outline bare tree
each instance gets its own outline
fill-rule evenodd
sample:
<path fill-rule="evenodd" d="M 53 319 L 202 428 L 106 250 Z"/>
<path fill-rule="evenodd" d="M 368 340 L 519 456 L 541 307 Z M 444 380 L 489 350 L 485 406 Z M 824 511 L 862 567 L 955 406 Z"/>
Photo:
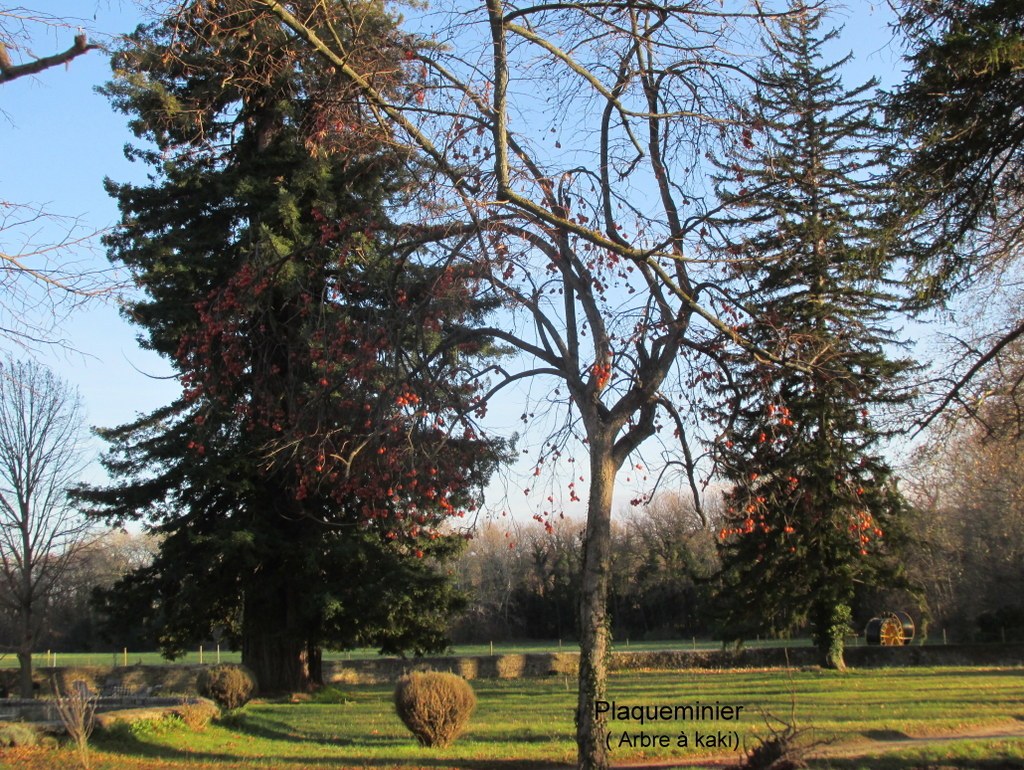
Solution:
<path fill-rule="evenodd" d="M 519 3 L 496 0 L 435 10 L 423 21 L 438 30 L 430 43 L 398 38 L 421 84 L 407 93 L 389 93 L 375 87 L 373 73 L 359 72 L 317 4 L 256 0 L 249 7 L 268 9 L 335 67 L 399 141 L 417 154 L 422 174 L 433 173 L 418 211 L 425 215 L 408 227 L 409 248 L 431 248 L 455 262 L 468 260 L 483 286 L 510 309 L 505 323 L 477 331 L 517 350 L 525 363 L 520 370 L 491 369 L 495 381 L 484 400 L 525 378 L 545 383 L 544 411 L 561 406 L 566 422 L 549 437 L 537 466 L 567 457 L 573 445 L 586 447 L 578 496 L 588 501 L 580 603 L 580 666 L 577 735 L 580 768 L 608 767 L 607 726 L 594 704 L 606 697 L 612 499 L 618 473 L 646 442 L 664 432 L 665 461 L 685 471 L 699 512 L 695 457 L 690 445 L 700 412 L 700 382 L 714 373 L 723 338 L 743 345 L 728 270 L 741 253 L 701 253 L 698 242 L 709 217 L 702 199 L 704 153 L 714 141 L 742 141 L 751 129 L 729 106 L 734 79 L 743 76 L 744 59 L 732 52 L 749 47 L 757 29 L 771 17 L 761 4 L 682 3 Z M 575 479 L 567 494 L 576 497 Z"/>
<path fill-rule="evenodd" d="M 353 146 L 352 103 L 391 141 L 404 148 L 421 183 L 419 199 L 404 202 L 406 259 L 445 260 L 504 309 L 496 322 L 469 332 L 518 352 L 518 365 L 493 365 L 477 374 L 487 381 L 479 407 L 517 383 L 536 383 L 537 408 L 525 411 L 547 421 L 536 473 L 585 457 L 560 493 L 588 503 L 579 610 L 581 658 L 577 737 L 580 768 L 608 767 L 607 726 L 594 704 L 606 697 L 612 501 L 619 470 L 640 465 L 640 446 L 660 441 L 662 465 L 682 470 L 699 516 L 698 456 L 690 447 L 701 416 L 701 383 L 728 373 L 717 370 L 724 340 L 752 349 L 741 334 L 743 312 L 729 286 L 742 250 L 701 247 L 710 212 L 704 198 L 705 154 L 715 143 L 749 141 L 752 128 L 730 104 L 736 80 L 746 78 L 744 55 L 773 16 L 761 2 L 695 2 L 439 3 L 407 30 L 435 29 L 432 40 L 406 30 L 374 38 L 336 32 L 347 20 L 344 3 L 231 0 L 212 10 L 207 3 L 179 2 L 170 22 L 248 40 L 269 13 L 332 66 L 338 85 L 308 141 L 312 152 L 336 152 Z M 359 66 L 365 60 L 405 62 L 411 86 L 394 89 L 392 77 Z M 390 47 L 389 55 L 366 57 L 366 46 Z M 537 515 L 543 520 L 557 512 L 557 500 Z M 452 335 L 452 347 L 472 341 Z"/>
<path fill-rule="evenodd" d="M 63 344 L 59 337 L 60 324 L 72 312 L 90 300 L 115 294 L 117 287 L 109 266 L 98 268 L 87 265 L 87 258 L 97 250 L 98 230 L 89 226 L 78 217 L 62 215 L 39 203 L 8 200 L 0 196 L 0 337 L 30 350 L 42 345 Z M 90 51 L 101 48 L 99 44 L 91 43 L 76 19 L 55 16 L 28 8 L 0 6 L 0 85 L 65 64 Z M 37 56 L 33 51 L 34 43 L 51 36 L 74 35 L 73 46 L 53 55 Z"/>
<path fill-rule="evenodd" d="M 111 268 L 88 266 L 86 256 L 95 251 L 98 232 L 90 228 L 78 218 L 59 215 L 40 205 L 0 200 L 0 337 L 28 350 L 48 345 L 63 345 L 60 335 L 61 326 L 73 312 L 90 301 L 112 296 L 118 290 Z"/>
<path fill-rule="evenodd" d="M 67 490 L 76 482 L 84 466 L 81 450 L 82 423 L 78 393 L 39 363 L 7 360 L 0 368 L 0 606 L 14 617 L 18 630 L 16 651 L 20 666 L 20 688 L 22 697 L 32 697 L 32 653 L 43 625 L 49 601 L 62 576 L 86 541 L 88 523 L 70 503 Z"/>

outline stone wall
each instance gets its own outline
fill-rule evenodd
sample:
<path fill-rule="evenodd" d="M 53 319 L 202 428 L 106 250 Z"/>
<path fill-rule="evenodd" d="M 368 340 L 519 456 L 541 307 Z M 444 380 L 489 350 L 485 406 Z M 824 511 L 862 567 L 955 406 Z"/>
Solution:
<path fill-rule="evenodd" d="M 196 665 L 137 665 L 125 667 L 105 666 L 61 667 L 38 667 L 33 670 L 33 677 L 40 695 L 52 695 L 52 684 L 55 680 L 63 692 L 75 681 L 83 681 L 91 691 L 101 693 L 116 686 L 127 692 L 158 691 L 162 694 L 195 693 L 195 678 L 203 666 Z M 11 694 L 18 694 L 19 673 L 17 669 L 0 669 L 0 682 Z"/>
<path fill-rule="evenodd" d="M 451 671 L 467 678 L 512 678 L 535 676 L 575 675 L 578 664 L 578 653 L 532 653 L 515 655 L 434 657 L 415 659 L 385 658 L 324 663 L 325 680 L 337 682 L 361 680 L 392 681 L 408 671 L 419 670 Z M 756 668 L 808 667 L 817 665 L 817 651 L 809 647 L 759 648 L 715 650 L 617 651 L 610 656 L 609 669 L 615 671 Z M 893 647 L 859 646 L 846 648 L 845 660 L 852 668 L 869 668 L 915 666 L 1024 666 L 1024 644 L 975 645 L 941 645 Z"/>
<path fill-rule="evenodd" d="M 578 653 L 559 652 L 474 656 L 446 656 L 408 659 L 382 658 L 324 662 L 324 675 L 327 682 L 394 681 L 404 673 L 415 670 L 451 671 L 468 679 L 555 676 L 575 676 L 578 664 Z M 810 647 L 713 650 L 615 651 L 609 663 L 611 671 L 805 667 L 817 665 L 816 651 Z M 145 692 L 160 695 L 195 694 L 195 678 L 203 665 L 137 665 L 125 667 L 38 668 L 35 673 L 40 695 L 51 695 L 53 680 L 64 690 L 74 681 L 82 679 L 92 691 L 101 693 L 117 686 L 123 696 Z M 1024 644 L 975 644 L 971 645 L 914 645 L 903 647 L 848 647 L 844 656 L 848 665 L 854 668 L 918 666 L 1024 666 Z M 0 681 L 13 693 L 17 692 L 17 669 L 0 670 Z"/>

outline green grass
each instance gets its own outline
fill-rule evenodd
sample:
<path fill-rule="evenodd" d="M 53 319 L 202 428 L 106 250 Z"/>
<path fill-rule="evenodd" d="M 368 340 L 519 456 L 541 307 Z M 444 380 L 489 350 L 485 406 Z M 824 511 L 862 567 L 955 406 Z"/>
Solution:
<path fill-rule="evenodd" d="M 446 750 L 419 748 L 393 713 L 390 685 L 350 685 L 331 689 L 307 703 L 258 702 L 199 733 L 174 724 L 126 730 L 98 739 L 94 766 L 100 770 L 147 768 L 226 770 L 238 768 L 463 768 L 475 770 L 544 768 L 574 762 L 575 748 L 572 738 L 576 682 L 563 676 L 538 679 L 474 681 L 479 704 L 468 734 Z M 688 757 L 722 752 L 692 747 L 697 732 L 736 730 L 745 742 L 766 733 L 765 714 L 787 717 L 794 704 L 797 725 L 813 728 L 811 739 L 867 742 L 872 738 L 934 735 L 988 726 L 995 730 L 1010 729 L 1024 718 L 1024 669 L 926 668 L 856 671 L 843 674 L 823 671 L 695 671 L 624 673 L 610 676 L 609 697 L 622 704 L 656 706 L 703 702 L 745 707 L 738 722 L 658 722 L 643 726 L 612 720 L 613 745 L 624 731 L 676 737 L 682 730 L 691 744 L 688 751 L 614 748 L 612 761 L 675 760 L 683 767 Z M 880 760 L 830 760 L 830 766 L 847 770 L 872 767 L 909 770 L 942 760 L 952 767 L 981 767 L 994 758 L 1024 766 L 1024 741 L 982 741 L 914 748 L 906 757 Z M 21 757 L 27 768 L 70 766 L 67 752 L 41 752 Z"/>

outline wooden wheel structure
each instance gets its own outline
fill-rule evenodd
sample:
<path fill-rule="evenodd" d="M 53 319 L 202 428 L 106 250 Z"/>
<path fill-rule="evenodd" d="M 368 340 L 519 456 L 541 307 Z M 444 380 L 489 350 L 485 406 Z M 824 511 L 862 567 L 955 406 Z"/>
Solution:
<path fill-rule="evenodd" d="M 915 628 L 913 621 L 907 613 L 899 611 L 885 613 L 870 620 L 867 625 L 865 631 L 866 642 L 870 645 L 893 646 L 909 645 L 914 636 Z"/>

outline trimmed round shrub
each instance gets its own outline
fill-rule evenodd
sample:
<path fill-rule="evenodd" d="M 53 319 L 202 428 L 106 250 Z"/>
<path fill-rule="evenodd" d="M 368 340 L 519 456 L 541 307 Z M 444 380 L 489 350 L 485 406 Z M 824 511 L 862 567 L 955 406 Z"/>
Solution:
<path fill-rule="evenodd" d="M 242 666 L 224 664 L 202 669 L 196 678 L 196 688 L 200 695 L 216 702 L 222 709 L 233 710 L 242 706 L 252 698 L 257 689 L 257 684 L 254 676 L 250 670 Z"/>
<path fill-rule="evenodd" d="M 400 719 L 423 746 L 447 747 L 466 730 L 471 715 L 476 705 L 476 698 L 473 690 L 466 680 L 456 674 L 436 672 L 414 672 L 402 677 L 398 682 L 394 694 L 395 708 Z"/>

